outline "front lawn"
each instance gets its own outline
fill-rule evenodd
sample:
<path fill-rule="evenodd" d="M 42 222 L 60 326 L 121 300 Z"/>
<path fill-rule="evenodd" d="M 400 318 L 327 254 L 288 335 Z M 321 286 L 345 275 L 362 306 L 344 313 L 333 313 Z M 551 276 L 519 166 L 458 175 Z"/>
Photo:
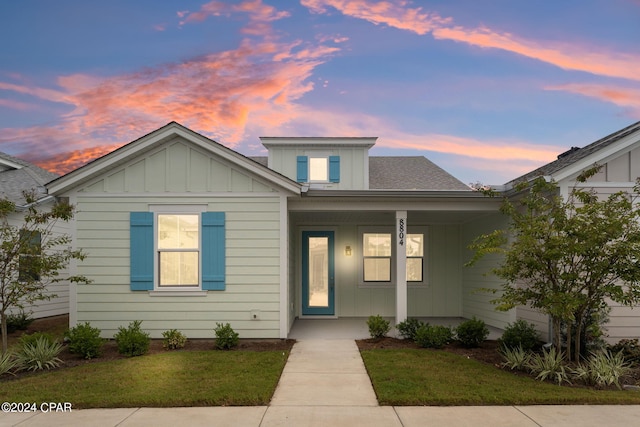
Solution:
<path fill-rule="evenodd" d="M 380 405 L 396 405 L 400 406 L 427 405 L 451 406 L 456 405 L 524 405 L 547 404 L 640 404 L 640 392 L 612 390 L 596 390 L 587 388 L 560 386 L 549 383 L 537 381 L 527 376 L 519 375 L 503 370 L 491 365 L 443 350 L 411 349 L 372 349 L 360 351 L 374 388 Z"/>
<path fill-rule="evenodd" d="M 0 400 L 14 402 L 70 402 L 74 408 L 210 406 L 267 405 L 275 389 L 288 356 L 288 351 L 209 351 L 172 351 L 131 358 L 84 364 L 79 366 L 28 375 L 15 379 L 4 376 L 0 382 Z"/>

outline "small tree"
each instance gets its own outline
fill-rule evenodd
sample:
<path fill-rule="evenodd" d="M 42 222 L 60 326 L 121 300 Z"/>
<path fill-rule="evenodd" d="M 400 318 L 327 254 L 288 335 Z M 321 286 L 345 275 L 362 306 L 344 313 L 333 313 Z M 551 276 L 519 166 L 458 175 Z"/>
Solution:
<path fill-rule="evenodd" d="M 56 234 L 51 231 L 57 220 L 68 221 L 73 218 L 74 208 L 66 202 L 56 202 L 50 210 L 38 210 L 37 199 L 34 192 L 24 192 L 26 207 L 19 208 L 11 201 L 0 198 L 0 294 L 0 315 L 3 353 L 7 351 L 7 316 L 9 308 L 21 308 L 36 301 L 49 299 L 56 296 L 47 293 L 47 285 L 65 280 L 78 283 L 89 283 L 83 276 L 59 277 L 60 270 L 66 268 L 71 260 L 76 259 L 82 260 L 85 256 L 82 251 L 70 249 L 71 237 L 65 234 Z M 10 225 L 9 218 L 14 216 L 20 218 L 18 225 Z"/>
<path fill-rule="evenodd" d="M 581 332 L 588 313 L 594 312 L 609 300 L 631 307 L 640 301 L 640 269 L 637 264 L 640 259 L 640 209 L 634 203 L 634 196 L 622 190 L 606 198 L 600 197 L 591 189 L 573 187 L 566 201 L 561 197 L 555 183 L 539 178 L 530 183 L 522 183 L 515 189 L 527 192 L 517 205 L 505 198 L 500 210 L 510 218 L 509 228 L 478 237 L 470 247 L 476 252 L 469 266 L 488 253 L 499 253 L 505 255 L 500 265 L 491 272 L 505 281 L 500 297 L 492 301 L 498 309 L 506 311 L 519 305 L 528 304 L 551 317 L 554 332 L 553 340 L 554 346 L 561 347 L 561 322 L 567 324 L 567 343 L 573 351 L 572 359 L 578 362 L 581 351 Z M 583 183 L 601 168 L 596 166 L 580 174 L 577 181 Z M 636 196 L 640 189 L 640 180 L 634 189 Z"/>

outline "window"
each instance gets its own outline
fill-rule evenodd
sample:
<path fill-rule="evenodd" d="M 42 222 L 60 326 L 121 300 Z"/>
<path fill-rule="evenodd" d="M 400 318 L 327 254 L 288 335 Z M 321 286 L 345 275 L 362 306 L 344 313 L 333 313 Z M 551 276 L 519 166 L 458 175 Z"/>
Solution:
<path fill-rule="evenodd" d="M 313 182 L 313 181 L 317 181 L 324 182 L 328 181 L 328 161 L 327 157 L 309 157 L 309 180 Z"/>
<path fill-rule="evenodd" d="M 363 233 L 363 278 L 365 282 L 390 282 L 391 278 L 391 255 L 392 251 L 391 233 Z"/>
<path fill-rule="evenodd" d="M 169 290 L 173 289 L 194 290 L 225 290 L 226 252 L 225 229 L 225 212 L 200 212 L 204 207 L 196 206 L 171 208 L 163 206 L 154 208 L 155 212 L 130 212 L 130 270 L 131 290 L 135 291 L 160 289 Z M 177 213 L 178 208 L 183 212 Z"/>
<path fill-rule="evenodd" d="M 395 282 L 395 247 L 396 243 L 391 232 L 386 232 L 391 227 L 368 227 L 360 231 L 362 246 L 362 269 L 361 284 L 384 282 L 391 285 Z M 408 233 L 405 240 L 406 260 L 406 281 L 415 285 L 425 284 L 425 266 L 424 261 L 425 255 L 426 227 L 413 227 L 414 233 Z"/>
<path fill-rule="evenodd" d="M 158 214 L 157 241 L 159 274 L 158 287 L 175 286 L 199 286 L 199 268 L 200 248 L 199 215 L 192 214 L 188 215 L 164 214 Z"/>
<path fill-rule="evenodd" d="M 423 282 L 423 276 L 424 236 L 423 234 L 408 234 L 406 240 L 406 254 L 407 258 L 406 277 L 408 282 Z"/>
<path fill-rule="evenodd" d="M 297 182 L 330 182 L 335 183 L 340 182 L 340 156 L 320 155 L 313 156 L 297 156 Z"/>
<path fill-rule="evenodd" d="M 21 252 L 19 256 L 18 277 L 18 281 L 40 281 L 39 268 L 37 264 L 41 250 L 41 235 L 40 231 L 22 229 L 20 232 L 20 242 Z"/>

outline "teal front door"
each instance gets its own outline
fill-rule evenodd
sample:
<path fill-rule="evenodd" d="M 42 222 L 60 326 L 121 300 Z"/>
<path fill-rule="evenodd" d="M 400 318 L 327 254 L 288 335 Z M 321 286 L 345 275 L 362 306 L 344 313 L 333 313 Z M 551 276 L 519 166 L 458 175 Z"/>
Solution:
<path fill-rule="evenodd" d="M 302 315 L 334 315 L 335 311 L 334 304 L 335 293 L 334 266 L 334 231 L 303 231 L 302 236 Z"/>

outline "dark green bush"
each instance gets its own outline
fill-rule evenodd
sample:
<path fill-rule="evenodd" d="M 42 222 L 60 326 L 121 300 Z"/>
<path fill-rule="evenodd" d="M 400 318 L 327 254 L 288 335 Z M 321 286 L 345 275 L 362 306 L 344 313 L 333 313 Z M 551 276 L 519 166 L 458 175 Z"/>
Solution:
<path fill-rule="evenodd" d="M 216 337 L 215 344 L 217 349 L 223 350 L 227 350 L 232 348 L 238 345 L 239 341 L 239 334 L 235 332 L 232 328 L 229 323 L 224 324 L 220 323 L 216 323 L 216 327 L 214 330 Z"/>
<path fill-rule="evenodd" d="M 416 333 L 419 328 L 426 323 L 414 318 L 407 318 L 406 320 L 396 325 L 396 328 L 402 337 L 404 339 L 415 340 Z"/>
<path fill-rule="evenodd" d="M 391 328 L 390 321 L 384 319 L 379 315 L 374 316 L 370 316 L 367 321 L 367 323 L 370 335 L 373 338 L 381 338 L 385 336 L 389 332 Z"/>
<path fill-rule="evenodd" d="M 88 321 L 83 324 L 79 324 L 74 327 L 69 329 L 65 334 L 65 338 L 69 341 L 69 348 L 70 352 L 80 355 L 86 359 L 90 359 L 99 356 L 101 353 L 101 349 L 104 342 L 104 339 L 100 337 L 100 329 L 92 327 Z"/>
<path fill-rule="evenodd" d="M 439 325 L 434 325 L 424 324 L 417 329 L 415 338 L 415 342 L 420 346 L 426 348 L 441 348 L 452 341 L 453 337 L 453 332 L 450 327 Z"/>
<path fill-rule="evenodd" d="M 617 344 L 609 346 L 610 352 L 613 354 L 621 353 L 624 358 L 624 360 L 632 364 L 640 364 L 640 345 L 638 339 L 621 339 Z"/>
<path fill-rule="evenodd" d="M 24 312 L 23 310 L 18 313 L 14 314 L 8 314 L 6 317 L 7 329 L 7 333 L 12 333 L 18 330 L 26 330 L 30 324 L 35 320 L 29 316 L 31 315 Z"/>
<path fill-rule="evenodd" d="M 163 332 L 163 348 L 169 350 L 173 350 L 178 349 L 184 347 L 187 341 L 187 337 L 179 331 L 175 329 L 171 329 Z"/>
<path fill-rule="evenodd" d="M 535 349 L 540 344 L 540 336 L 534 325 L 526 322 L 525 320 L 520 319 L 512 324 L 508 324 L 502 335 L 498 340 L 502 348 L 514 349 L 520 347 L 525 351 L 529 351 Z"/>
<path fill-rule="evenodd" d="M 150 344 L 150 337 L 148 333 L 142 331 L 140 327 L 142 321 L 138 320 L 131 322 L 127 328 L 119 327 L 117 332 L 114 336 L 115 341 L 116 341 L 119 353 L 130 357 L 142 355 L 148 352 Z"/>
<path fill-rule="evenodd" d="M 470 348 L 479 346 L 489 335 L 489 330 L 484 321 L 475 318 L 475 316 L 471 319 L 463 322 L 457 326 L 456 331 L 457 340 L 464 346 Z"/>

